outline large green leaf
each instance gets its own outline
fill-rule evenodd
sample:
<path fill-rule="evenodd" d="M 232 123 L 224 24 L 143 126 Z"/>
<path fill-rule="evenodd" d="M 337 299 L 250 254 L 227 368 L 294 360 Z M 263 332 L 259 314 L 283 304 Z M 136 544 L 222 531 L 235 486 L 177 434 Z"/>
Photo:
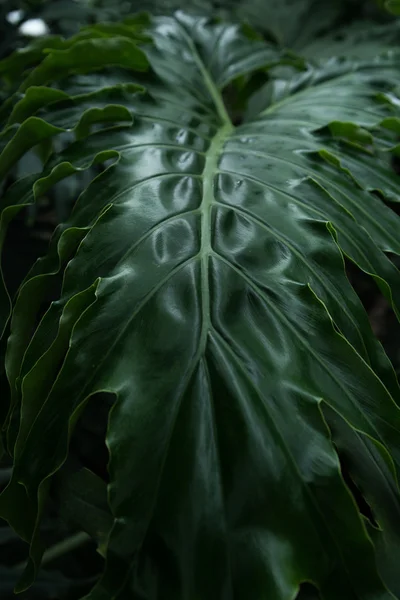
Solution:
<path fill-rule="evenodd" d="M 6 172 L 27 148 L 26 130 L 32 141 L 72 133 L 79 138 L 51 157 L 41 174 L 10 187 L 3 200 L 5 218 L 63 177 L 105 160 L 105 168 L 80 195 L 70 221 L 55 234 L 48 256 L 34 267 L 22 286 L 14 307 L 6 364 L 13 395 L 9 444 L 15 455 L 12 481 L 0 497 L 0 513 L 31 546 L 31 561 L 19 589 L 26 588 L 37 570 L 43 550 L 37 531 L 50 479 L 66 459 L 70 434 L 86 403 L 95 402 L 97 392 L 110 392 L 117 398 L 110 414 L 107 442 L 110 453 L 109 502 L 114 522 L 107 544 L 105 574 L 87 599 L 138 598 L 170 600 L 253 598 L 294 599 L 302 582 L 314 582 L 324 600 L 389 600 L 398 589 L 386 572 L 376 566 L 377 555 L 358 508 L 341 475 L 339 459 L 322 408 L 327 407 L 347 423 L 352 435 L 336 437 L 340 452 L 356 451 L 376 469 L 375 447 L 387 466 L 371 477 L 384 499 L 378 518 L 383 529 L 398 509 L 397 477 L 400 469 L 400 390 L 393 369 L 370 328 L 366 313 L 345 275 L 343 255 L 373 277 L 396 311 L 400 310 L 400 274 L 384 253 L 400 254 L 399 219 L 377 195 L 398 201 L 398 181 L 391 169 L 389 128 L 398 132 L 396 88 L 400 72 L 397 52 L 367 61 L 335 61 L 271 82 L 269 94 L 260 96 L 260 113 L 234 126 L 224 105 L 223 90 L 240 76 L 274 67 L 282 58 L 278 49 L 246 36 L 239 28 L 177 14 L 174 18 L 154 18 L 150 32 L 153 43 L 142 46 L 151 67 L 147 74 L 116 70 L 69 77 L 58 84 L 69 97 L 57 100 L 47 90 L 40 105 L 36 88 L 14 107 L 0 164 Z M 100 66 L 78 55 L 79 39 L 67 49 L 53 50 L 28 80 L 37 86 L 66 75 Z M 63 273 L 62 292 L 36 326 L 42 291 Z M 367 477 L 355 459 L 360 481 Z M 13 418 L 20 411 L 19 431 Z"/>

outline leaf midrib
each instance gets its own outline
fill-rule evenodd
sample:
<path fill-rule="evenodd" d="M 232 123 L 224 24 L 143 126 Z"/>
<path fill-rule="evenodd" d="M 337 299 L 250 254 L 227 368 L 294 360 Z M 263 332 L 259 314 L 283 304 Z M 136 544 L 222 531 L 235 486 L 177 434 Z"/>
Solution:
<path fill-rule="evenodd" d="M 175 21 L 193 56 L 194 62 L 198 68 L 213 102 L 221 122 L 226 125 L 230 125 L 233 130 L 233 126 L 223 101 L 221 93 L 216 84 L 213 80 L 207 68 L 198 52 L 194 43 L 181 24 L 175 17 Z"/>
<path fill-rule="evenodd" d="M 202 200 L 200 205 L 201 221 L 201 243 L 199 252 L 201 263 L 201 290 L 202 324 L 199 347 L 199 356 L 203 355 L 205 351 L 211 322 L 211 314 L 209 262 L 212 251 L 212 209 L 215 201 L 214 192 L 215 177 L 218 172 L 218 166 L 219 158 L 227 138 L 235 129 L 228 114 L 219 88 L 212 78 L 193 41 L 177 18 L 174 19 L 192 54 L 194 61 L 204 81 L 206 88 L 209 93 L 221 123 L 220 127 L 213 138 L 207 151 L 203 173 L 203 185 Z"/>
<path fill-rule="evenodd" d="M 209 287 L 209 259 L 212 252 L 212 208 L 215 202 L 214 191 L 214 181 L 215 176 L 218 171 L 218 163 L 221 152 L 227 138 L 234 128 L 230 122 L 221 127 L 213 139 L 206 155 L 206 159 L 203 174 L 203 188 L 202 201 L 200 206 L 201 218 L 201 244 L 200 248 L 201 266 L 201 288 L 202 310 L 202 327 L 200 339 L 200 344 L 201 352 L 204 352 L 207 341 L 209 327 L 211 320 L 210 292 Z"/>

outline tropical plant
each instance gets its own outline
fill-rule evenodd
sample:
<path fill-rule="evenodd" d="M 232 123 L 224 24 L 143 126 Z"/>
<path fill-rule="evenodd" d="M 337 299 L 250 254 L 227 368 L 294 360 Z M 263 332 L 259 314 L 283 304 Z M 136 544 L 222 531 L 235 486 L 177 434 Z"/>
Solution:
<path fill-rule="evenodd" d="M 21 593 L 37 578 L 43 556 L 48 563 L 49 522 L 62 518 L 72 537 L 60 544 L 67 549 L 92 538 L 104 562 L 102 574 L 84 599 L 207 600 L 310 600 L 388 600 L 400 597 L 400 499 L 398 483 L 400 464 L 400 390 L 396 374 L 350 281 L 359 273 L 372 280 L 397 317 L 400 313 L 400 275 L 394 259 L 400 255 L 399 184 L 393 161 L 399 153 L 399 21 L 369 27 L 349 22 L 320 38 L 320 17 L 298 36 L 290 19 L 286 35 L 276 35 L 277 12 L 258 29 L 189 12 L 163 16 L 137 15 L 122 21 L 89 26 L 70 39 L 53 36 L 37 41 L 0 62 L 0 73 L 9 92 L 1 110 L 0 175 L 3 179 L 0 240 L 3 247 L 8 226 L 16 215 L 45 196 L 61 181 L 79 176 L 80 194 L 68 219 L 55 230 L 46 255 L 38 259 L 13 295 L 4 276 L 0 289 L 0 329 L 3 333 L 4 364 L 2 416 L 3 449 L 12 464 L 12 474 L 0 497 L 0 515 L 30 547 L 28 562 L 16 588 Z M 18 179 L 14 166 L 33 149 L 41 161 L 37 171 Z"/>

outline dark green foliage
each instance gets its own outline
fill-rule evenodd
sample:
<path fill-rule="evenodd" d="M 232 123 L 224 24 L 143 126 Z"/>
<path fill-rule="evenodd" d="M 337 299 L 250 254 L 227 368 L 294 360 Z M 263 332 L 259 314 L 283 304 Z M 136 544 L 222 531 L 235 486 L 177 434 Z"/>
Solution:
<path fill-rule="evenodd" d="M 153 13 L 127 17 L 97 5 L 107 24 L 90 24 L 94 2 L 83 18 L 89 24 L 71 37 L 53 35 L 33 42 L 0 62 L 6 98 L 0 110 L 1 234 L 4 278 L 0 287 L 0 323 L 3 358 L 1 418 L 5 468 L 0 514 L 14 530 L 3 529 L 5 544 L 20 538 L 29 544 L 29 560 L 16 588 L 22 593 L 99 600 L 265 600 L 388 600 L 400 597 L 399 557 L 400 539 L 400 390 L 394 367 L 378 339 L 375 316 L 369 320 L 360 281 L 391 311 L 393 329 L 400 312 L 399 182 L 395 167 L 399 149 L 400 28 L 397 20 L 362 2 L 252 2 L 205 3 L 171 14 L 178 4 L 148 3 Z M 71 180 L 75 203 L 53 234 L 47 252 L 20 276 L 11 277 L 8 226 L 20 215 L 63 192 Z M 71 549 L 61 574 L 45 571 L 51 559 L 59 560 L 60 549 Z M 74 567 L 80 541 L 87 544 L 88 570 Z M 19 171 L 25 156 L 36 157 L 29 173 Z M 9 564 L 3 581 L 17 579 Z"/>

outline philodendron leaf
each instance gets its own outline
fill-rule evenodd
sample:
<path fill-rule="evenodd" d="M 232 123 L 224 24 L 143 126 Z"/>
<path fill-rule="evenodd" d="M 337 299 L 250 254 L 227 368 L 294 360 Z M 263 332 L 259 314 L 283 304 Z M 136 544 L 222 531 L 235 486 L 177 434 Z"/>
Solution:
<path fill-rule="evenodd" d="M 86 600 L 145 598 L 149 600 L 240 600 L 255 599 L 293 600 L 304 582 L 311 582 L 323 600 L 393 600 L 392 584 L 377 567 L 375 548 L 358 508 L 344 480 L 323 407 L 328 406 L 356 433 L 360 456 L 367 456 L 372 443 L 387 467 L 370 479 L 396 505 L 400 455 L 400 388 L 390 363 L 373 334 L 365 311 L 345 275 L 343 255 L 373 277 L 396 311 L 400 311 L 400 274 L 384 252 L 400 254 L 399 219 L 377 195 L 398 200 L 398 185 L 383 131 L 388 122 L 397 127 L 395 92 L 400 76 L 399 56 L 395 53 L 365 62 L 332 62 L 276 83 L 270 104 L 241 124 L 233 125 L 224 104 L 223 92 L 234 79 L 276 66 L 282 55 L 274 47 L 245 35 L 238 26 L 215 24 L 178 13 L 173 17 L 153 19 L 149 33 L 153 42 L 142 47 L 151 68 L 146 75 L 118 70 L 69 77 L 58 84 L 69 97 L 38 107 L 36 92 L 17 110 L 41 130 L 75 132 L 77 139 L 52 156 L 25 194 L 32 197 L 62 177 L 103 160 L 114 158 L 80 195 L 69 222 L 55 234 L 48 257 L 35 266 L 24 282 L 14 308 L 6 360 L 15 410 L 21 411 L 11 482 L 0 497 L 0 513 L 31 545 L 31 561 L 18 590 L 28 586 L 39 565 L 42 548 L 38 532 L 50 479 L 66 460 L 70 434 L 86 403 L 100 391 L 114 394 L 106 441 L 110 454 L 108 500 L 114 521 L 106 548 L 105 572 Z M 64 277 L 61 293 L 36 326 L 34 310 L 43 287 L 60 271 Z M 79 54 L 73 45 L 62 55 L 60 76 L 80 71 Z M 44 59 L 56 81 L 58 50 Z M 110 124 L 105 105 L 110 93 L 118 124 Z M 7 143 L 17 154 L 19 128 Z M 126 89 L 127 84 L 143 84 L 147 92 Z M 13 205 L 12 190 L 6 198 L 8 215 Z M 97 121 L 94 128 L 87 112 L 94 109 Z"/>

